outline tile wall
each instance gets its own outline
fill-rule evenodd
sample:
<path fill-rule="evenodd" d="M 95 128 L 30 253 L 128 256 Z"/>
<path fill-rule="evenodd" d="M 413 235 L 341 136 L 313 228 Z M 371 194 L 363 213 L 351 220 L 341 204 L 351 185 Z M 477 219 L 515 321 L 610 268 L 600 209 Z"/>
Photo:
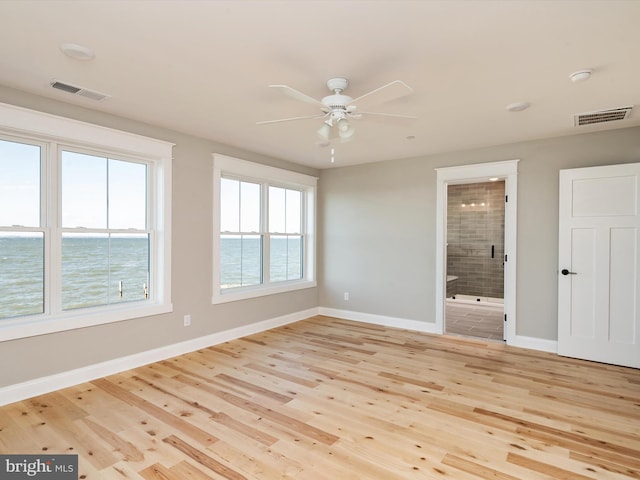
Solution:
<path fill-rule="evenodd" d="M 504 256 L 505 181 L 488 182 L 448 186 L 447 227 L 447 275 L 453 275 L 458 277 L 456 288 L 458 294 L 486 297 L 503 298 L 504 270 L 503 262 Z"/>

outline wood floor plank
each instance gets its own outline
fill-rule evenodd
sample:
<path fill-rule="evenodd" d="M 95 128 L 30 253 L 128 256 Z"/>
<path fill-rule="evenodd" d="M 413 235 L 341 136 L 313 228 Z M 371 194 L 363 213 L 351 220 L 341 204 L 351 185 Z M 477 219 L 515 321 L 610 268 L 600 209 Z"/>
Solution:
<path fill-rule="evenodd" d="M 205 467 L 227 479 L 232 480 L 245 480 L 247 478 L 232 468 L 217 460 L 190 444 L 175 435 L 171 435 L 163 440 Z"/>
<path fill-rule="evenodd" d="M 214 478 L 205 474 L 203 471 L 186 461 L 182 461 L 175 465 L 170 468 L 171 472 L 175 474 L 180 480 L 211 480 Z"/>
<path fill-rule="evenodd" d="M 240 480 L 329 480 L 516 479 L 539 480 L 559 479 L 624 480 L 640 478 L 640 370 L 588 362 L 466 337 L 440 336 L 319 316 L 0 408 L 0 453 L 78 453 L 81 477 L 85 480 Z"/>
<path fill-rule="evenodd" d="M 157 406 L 118 386 L 106 379 L 93 380 L 92 383 L 108 393 L 135 407 L 145 411 L 170 426 L 182 432 L 186 433 L 200 442 L 204 444 L 215 443 L 218 439 L 209 432 L 203 430 L 169 413 Z"/>

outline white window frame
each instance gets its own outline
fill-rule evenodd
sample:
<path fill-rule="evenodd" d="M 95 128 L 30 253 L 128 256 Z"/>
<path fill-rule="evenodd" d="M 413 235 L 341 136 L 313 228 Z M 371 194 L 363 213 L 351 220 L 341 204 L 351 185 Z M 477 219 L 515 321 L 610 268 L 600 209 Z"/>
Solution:
<path fill-rule="evenodd" d="M 42 221 L 39 230 L 45 231 L 45 265 L 50 271 L 45 277 L 45 282 L 57 275 L 58 264 L 53 257 L 59 249 L 59 234 L 60 230 L 58 179 L 59 152 L 64 149 L 83 150 L 113 158 L 143 162 L 148 165 L 149 210 L 148 228 L 154 232 L 151 236 L 152 290 L 148 300 L 61 311 L 50 304 L 60 304 L 60 299 L 45 297 L 45 313 L 4 319 L 0 320 L 0 341 L 9 340 L 86 327 L 171 312 L 173 308 L 171 301 L 171 227 L 172 143 L 7 104 L 0 103 L 0 133 L 10 141 L 22 141 L 43 146 L 41 157 L 44 163 L 41 193 Z M 45 288 L 51 287 L 45 283 Z"/>
<path fill-rule="evenodd" d="M 213 154 L 213 259 L 213 282 L 212 303 L 217 304 L 316 287 L 316 200 L 317 178 L 303 174 L 218 154 Z M 264 279 L 262 284 L 249 286 L 237 287 L 222 290 L 220 283 L 221 264 L 220 259 L 220 228 L 221 210 L 220 188 L 222 176 L 259 183 L 264 187 L 268 185 L 299 190 L 303 192 L 303 267 L 303 278 L 299 279 L 269 283 L 268 278 Z M 263 269 L 268 273 L 269 252 L 265 251 L 263 255 Z M 262 207 L 263 214 L 269 210 L 265 202 Z M 268 197 L 268 193 L 263 193 L 263 199 Z M 263 233 L 269 236 L 269 231 Z"/>

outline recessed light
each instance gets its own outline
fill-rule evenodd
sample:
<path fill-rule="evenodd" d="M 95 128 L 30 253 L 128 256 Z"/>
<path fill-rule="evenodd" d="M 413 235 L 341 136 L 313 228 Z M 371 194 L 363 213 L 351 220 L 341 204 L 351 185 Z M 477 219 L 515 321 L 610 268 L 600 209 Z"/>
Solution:
<path fill-rule="evenodd" d="M 77 44 L 70 43 L 60 44 L 60 49 L 63 53 L 69 57 L 77 60 L 86 61 L 91 60 L 95 58 L 95 54 L 93 50 L 87 47 L 82 46 Z"/>
<path fill-rule="evenodd" d="M 592 73 L 592 69 L 582 69 L 571 74 L 569 77 L 573 83 L 575 83 L 585 81 L 589 79 Z"/>
<path fill-rule="evenodd" d="M 506 110 L 507 110 L 511 112 L 517 112 L 525 110 L 525 109 L 529 108 L 530 104 L 527 102 L 516 102 L 510 104 L 506 106 Z"/>

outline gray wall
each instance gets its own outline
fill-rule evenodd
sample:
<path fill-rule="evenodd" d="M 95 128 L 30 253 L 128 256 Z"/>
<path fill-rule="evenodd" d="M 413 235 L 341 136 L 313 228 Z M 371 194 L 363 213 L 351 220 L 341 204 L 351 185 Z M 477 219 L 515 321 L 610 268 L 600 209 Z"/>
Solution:
<path fill-rule="evenodd" d="M 629 128 L 519 143 L 487 148 L 326 170 L 321 173 L 319 196 L 321 216 L 320 260 L 319 265 L 320 305 L 325 307 L 435 323 L 435 265 L 436 167 L 519 159 L 518 192 L 517 287 L 517 334 L 548 340 L 557 340 L 558 175 L 559 169 L 621 163 L 640 162 L 640 128 Z M 343 300 L 345 291 L 350 293 L 350 301 Z"/>
<path fill-rule="evenodd" d="M 17 340 L 0 342 L 0 387 L 101 362 L 303 310 L 316 307 L 318 303 L 317 288 L 218 305 L 211 305 L 212 285 L 212 211 L 213 185 L 212 153 L 216 152 L 317 176 L 319 171 L 264 157 L 227 146 L 109 115 L 0 87 L 0 102 L 12 104 L 160 139 L 174 143 L 172 225 L 172 265 L 173 313 Z M 182 317 L 191 313 L 192 323 L 190 327 L 182 327 Z"/>

